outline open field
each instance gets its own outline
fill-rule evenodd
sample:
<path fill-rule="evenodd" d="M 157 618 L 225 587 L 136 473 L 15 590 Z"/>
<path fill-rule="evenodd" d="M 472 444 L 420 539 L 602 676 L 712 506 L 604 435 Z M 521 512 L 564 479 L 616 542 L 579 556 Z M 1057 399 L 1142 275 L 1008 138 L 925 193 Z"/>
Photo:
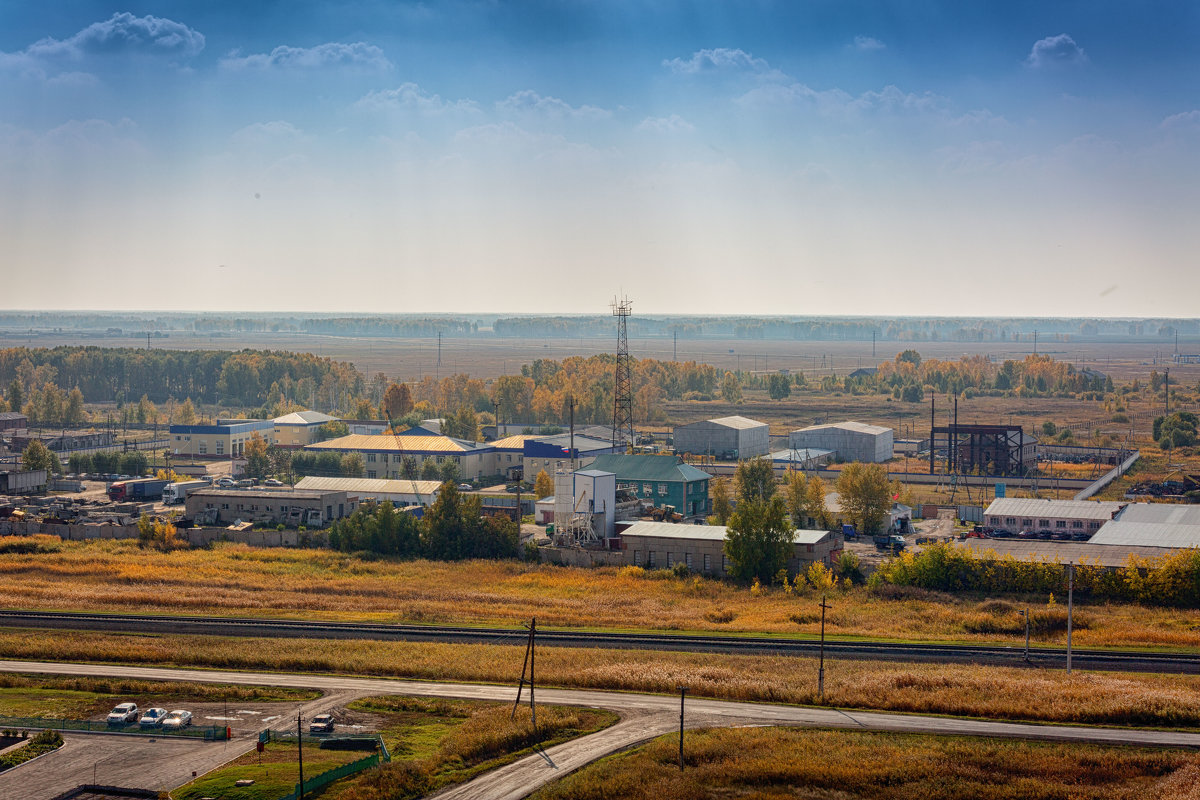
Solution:
<path fill-rule="evenodd" d="M 534 793 L 533 800 L 691 800 L 743 798 L 821 798 L 890 800 L 1138 800 L 1195 797 L 1198 771 L 1195 754 L 1177 751 L 892 734 L 771 728 L 698 730 L 685 735 L 684 772 L 678 768 L 678 737 L 665 736 L 635 750 L 604 759 Z"/>
<path fill-rule="evenodd" d="M 352 362 L 367 375 L 382 371 L 392 378 L 415 381 L 424 376 L 463 373 L 484 379 L 519 372 L 520 366 L 540 358 L 560 359 L 615 351 L 616 335 L 615 324 L 612 338 L 528 339 L 489 337 L 443 338 L 439 368 L 437 339 L 336 336 L 293 333 L 241 333 L 217 336 L 172 332 L 168 338 L 154 339 L 154 348 L 236 350 L 246 348 L 300 351 Z M 670 338 L 629 338 L 630 354 L 636 358 L 694 360 L 730 370 L 800 370 L 811 376 L 842 374 L 890 360 L 903 350 L 916 349 L 926 358 L 957 360 L 964 355 L 983 354 L 999 361 L 1024 358 L 1033 352 L 1032 342 L 879 341 L 873 347 L 871 341 L 803 341 L 740 339 L 679 339 L 677 349 Z M 1114 380 L 1145 379 L 1151 369 L 1169 366 L 1179 380 L 1193 384 L 1200 378 L 1200 364 L 1169 364 L 1174 342 L 1163 341 L 1098 342 L 1094 341 L 1040 342 L 1036 352 L 1112 374 Z M 30 337 L 14 333 L 0 334 L 0 347 L 73 345 L 111 347 L 144 347 L 144 338 L 95 336 L 66 332 Z"/>
<path fill-rule="evenodd" d="M 1077 672 L 1068 678 L 1063 672 L 1014 667 L 838 661 L 826 659 L 826 706 L 1028 721 L 1161 727 L 1190 727 L 1200 724 L 1200 676 Z M 512 646 L 339 640 L 225 638 L 221 637 L 89 634 L 86 642 L 66 631 L 0 631 L 1 658 L 253 670 L 316 672 L 442 681 L 517 684 L 525 653 L 524 640 L 515 635 Z M 672 694 L 683 683 L 693 695 L 721 699 L 817 705 L 817 659 L 780 656 L 740 656 L 698 653 L 539 647 L 537 654 L 538 685 Z"/>
<path fill-rule="evenodd" d="M 819 631 L 818 595 L 772 589 L 757 594 L 729 582 L 630 568 L 572 568 L 493 561 L 458 562 L 370 560 L 323 549 L 258 549 L 226 543 L 207 550 L 179 550 L 167 553 L 143 549 L 129 541 L 65 542 L 42 536 L 50 552 L 0 554 L 0 606 L 9 608 L 262 616 L 424 623 L 516 626 L 536 615 L 541 626 L 684 631 L 690 630 L 816 635 Z M 1017 643 L 1020 626 L 1017 608 L 1046 605 L 1049 597 L 1002 601 L 908 590 L 889 599 L 859 587 L 832 594 L 828 635 L 913 640 Z M 1074 643 L 1079 647 L 1200 647 L 1200 610 L 1153 608 L 1115 604 L 1078 605 Z M 1063 644 L 1065 629 L 1049 629 L 1034 641 Z"/>

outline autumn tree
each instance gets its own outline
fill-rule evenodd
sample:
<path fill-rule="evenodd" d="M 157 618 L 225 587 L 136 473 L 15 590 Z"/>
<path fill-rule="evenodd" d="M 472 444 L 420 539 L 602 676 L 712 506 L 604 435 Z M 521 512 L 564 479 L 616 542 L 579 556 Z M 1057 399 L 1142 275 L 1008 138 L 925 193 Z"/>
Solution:
<path fill-rule="evenodd" d="M 717 525 L 726 525 L 732 512 L 732 507 L 729 494 L 728 480 L 723 476 L 717 476 L 712 481 L 710 485 L 712 504 L 713 517 Z"/>
<path fill-rule="evenodd" d="M 882 465 L 853 462 L 842 469 L 836 484 L 841 507 L 849 519 L 858 524 L 861 532 L 869 535 L 877 532 L 881 529 L 891 507 L 892 486 L 889 482 L 886 470 Z"/>
<path fill-rule="evenodd" d="M 78 387 L 74 387 L 68 394 L 63 416 L 64 423 L 70 425 L 79 425 L 87 421 L 87 415 L 84 409 L 84 398 L 82 393 Z"/>
<path fill-rule="evenodd" d="M 361 454 L 355 452 L 343 455 L 340 464 L 340 472 L 343 477 L 360 478 L 364 476 L 365 472 L 365 464 Z"/>
<path fill-rule="evenodd" d="M 756 497 L 741 502 L 728 520 L 724 551 L 731 563 L 730 572 L 735 579 L 747 582 L 756 578 L 763 583 L 770 582 L 783 569 L 787 568 L 788 560 L 793 551 L 793 528 L 786 518 L 786 507 L 782 497 L 776 495 L 771 497 Z"/>
<path fill-rule="evenodd" d="M 35 439 L 28 444 L 22 453 L 21 461 L 23 469 L 27 471 L 34 470 L 45 470 L 50 474 L 61 472 L 61 465 L 57 456 L 41 441 Z"/>
<path fill-rule="evenodd" d="M 803 472 L 796 470 L 789 470 L 785 480 L 785 500 L 789 516 L 794 526 L 798 528 L 806 527 L 807 509 L 807 479 Z"/>
<path fill-rule="evenodd" d="M 433 457 L 429 456 L 424 459 L 420 468 L 420 478 L 423 480 L 438 480 L 440 477 L 440 471 L 439 466 Z"/>
<path fill-rule="evenodd" d="M 772 463 L 764 458 L 755 458 L 740 461 L 736 469 L 734 478 L 739 504 L 751 500 L 770 500 L 775 493 L 776 482 Z"/>
<path fill-rule="evenodd" d="M 9 409 L 15 412 L 20 412 L 24 405 L 24 392 L 21 383 L 19 379 L 14 378 L 9 384 L 6 391 L 6 399 Z"/>
<path fill-rule="evenodd" d="M 401 417 L 409 413 L 414 407 L 411 391 L 407 385 L 393 382 L 385 390 L 382 403 L 384 416 L 389 420 Z"/>
<path fill-rule="evenodd" d="M 185 425 L 192 425 L 196 424 L 197 416 L 196 410 L 192 400 L 189 396 L 178 408 L 176 414 L 178 424 Z"/>
<path fill-rule="evenodd" d="M 826 489 L 824 481 L 816 474 L 807 479 L 805 509 L 801 512 L 807 517 L 820 529 L 828 529 L 831 524 L 825 501 Z"/>
<path fill-rule="evenodd" d="M 136 411 L 136 418 L 138 423 L 143 424 L 154 423 L 157 419 L 158 415 L 156 406 L 149 400 L 148 395 L 143 394 L 138 403 Z"/>
<path fill-rule="evenodd" d="M 537 474 L 534 485 L 534 493 L 538 500 L 551 496 L 555 493 L 555 489 L 553 480 L 543 468 Z"/>
<path fill-rule="evenodd" d="M 369 400 L 364 398 L 360 398 L 355 405 L 352 415 L 355 420 L 369 420 L 374 418 L 375 412 L 375 408 Z"/>
<path fill-rule="evenodd" d="M 740 382 L 734 372 L 726 371 L 722 379 L 721 386 L 721 395 L 723 400 L 728 403 L 736 403 L 742 401 L 742 392 Z"/>
<path fill-rule="evenodd" d="M 247 477 L 263 480 L 271 473 L 272 463 L 268 450 L 268 446 L 264 438 L 255 431 L 244 447 L 243 454 L 246 460 L 245 473 Z"/>

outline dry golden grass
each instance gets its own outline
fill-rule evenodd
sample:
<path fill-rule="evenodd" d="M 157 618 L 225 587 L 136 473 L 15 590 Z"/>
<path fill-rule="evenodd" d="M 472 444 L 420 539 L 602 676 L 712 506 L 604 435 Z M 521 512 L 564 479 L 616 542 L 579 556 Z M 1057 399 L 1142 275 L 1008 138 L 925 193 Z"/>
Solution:
<path fill-rule="evenodd" d="M 130 542 L 63 543 L 56 552 L 0 553 L 0 607 L 371 620 L 375 621 L 516 626 L 536 615 L 542 627 L 689 630 L 816 635 L 820 628 L 816 594 L 767 590 L 757 596 L 734 584 L 694 577 L 682 579 L 618 568 L 582 569 L 497 561 L 448 562 L 367 560 L 327 550 L 256 549 L 241 545 L 220 545 L 211 550 L 147 551 Z M 985 599 L 915 592 L 889 600 L 858 588 L 834 595 L 826 626 L 828 635 L 913 640 L 994 641 L 1016 643 L 1017 618 L 1017 604 L 996 604 Z M 1145 646 L 1200 647 L 1200 611 L 1098 603 L 1079 607 L 1087 628 L 1076 631 L 1076 646 Z M 1062 643 L 1061 631 L 1042 636 L 1043 642 Z M 995 625 L 979 625 L 981 614 L 994 618 Z"/>
<path fill-rule="evenodd" d="M 826 703 L 838 707 L 1055 722 L 1178 727 L 1200 724 L 1200 676 L 1078 672 L 1069 678 L 1060 671 L 963 665 L 909 664 L 826 660 Z M 515 684 L 521 670 L 525 643 L 514 638 L 513 646 L 361 641 L 357 640 L 241 639 L 215 637 L 89 634 L 85 641 L 65 632 L 0 632 L 0 658 L 111 662 L 249 670 L 307 671 L 445 681 Z M 736 700 L 816 704 L 816 659 L 783 657 L 539 647 L 537 658 L 539 682 L 553 686 L 668 693 L 685 683 L 696 696 Z"/>
<path fill-rule="evenodd" d="M 1179 751 L 1001 740 L 779 728 L 697 730 L 686 735 L 683 773 L 678 768 L 678 739 L 664 736 L 636 750 L 597 762 L 535 793 L 532 800 L 693 800 L 741 798 L 775 798 L 921 800 L 1136 800 L 1177 798 L 1196 788 L 1195 756 Z"/>

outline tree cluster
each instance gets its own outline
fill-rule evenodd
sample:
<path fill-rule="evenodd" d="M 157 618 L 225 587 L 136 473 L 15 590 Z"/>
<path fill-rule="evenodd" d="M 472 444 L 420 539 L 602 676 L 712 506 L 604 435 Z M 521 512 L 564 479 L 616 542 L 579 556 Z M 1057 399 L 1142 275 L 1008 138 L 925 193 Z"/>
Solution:
<path fill-rule="evenodd" d="M 437 499 L 420 520 L 408 514 L 397 511 L 390 502 L 365 504 L 344 520 L 334 521 L 329 534 L 330 547 L 346 552 L 364 551 L 397 557 L 424 557 L 440 560 L 460 560 L 472 558 L 514 558 L 518 555 L 519 527 L 507 517 L 483 517 L 479 497 L 463 497 L 453 482 L 448 481 L 442 485 Z"/>

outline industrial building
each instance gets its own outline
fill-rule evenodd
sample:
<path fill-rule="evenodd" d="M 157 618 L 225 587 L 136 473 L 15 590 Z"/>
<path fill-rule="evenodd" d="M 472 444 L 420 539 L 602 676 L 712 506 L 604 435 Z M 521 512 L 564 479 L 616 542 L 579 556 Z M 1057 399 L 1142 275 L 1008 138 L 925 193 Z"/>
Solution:
<path fill-rule="evenodd" d="M 338 418 L 320 412 L 308 410 L 307 411 L 295 412 L 274 419 L 273 442 L 280 447 L 296 449 L 303 447 L 316 441 L 319 437 L 318 431 L 326 424 Z"/>
<path fill-rule="evenodd" d="M 449 461 L 457 465 L 461 477 L 465 480 L 477 480 L 481 477 L 499 475 L 495 451 L 491 446 L 444 436 L 406 435 L 351 435 L 308 445 L 303 450 L 310 452 L 358 453 L 363 456 L 366 478 L 398 479 L 403 477 L 402 466 L 405 458 L 415 459 L 419 466 L 426 458 L 431 458 L 440 465 Z"/>
<path fill-rule="evenodd" d="M 311 491 L 334 491 L 345 492 L 348 496 L 357 498 L 360 503 L 370 500 L 380 503 L 390 500 L 396 508 L 417 505 L 427 506 L 432 504 L 436 499 L 441 487 L 441 481 L 374 479 L 306 476 L 295 485 L 296 490 Z"/>
<path fill-rule="evenodd" d="M 1159 503 L 1130 503 L 1110 521 L 1105 523 L 1089 540 L 1089 544 L 1106 545 L 1181 548 L 1200 548 L 1200 506 Z"/>
<path fill-rule="evenodd" d="M 40 440 L 50 451 L 61 452 L 93 448 L 113 447 L 116 443 L 116 433 L 109 430 L 71 430 L 33 434 L 27 431 L 11 436 L 13 450 L 24 450 L 33 440 Z"/>
<path fill-rule="evenodd" d="M 577 468 L 591 465 L 598 456 L 606 454 L 623 453 L 625 448 L 623 445 L 614 446 L 609 438 L 604 440 L 576 434 L 573 442 L 569 433 L 543 436 L 525 437 L 522 449 L 522 457 L 526 479 L 531 481 L 543 468 L 548 474 L 553 475 L 559 463 L 571 464 L 572 458 Z"/>
<path fill-rule="evenodd" d="M 830 463 L 835 455 L 833 450 L 811 449 L 791 449 L 772 452 L 767 456 L 775 469 L 794 469 L 801 470 L 818 469 Z"/>
<path fill-rule="evenodd" d="M 173 425 L 169 427 L 170 448 L 175 455 L 212 458 L 239 457 L 244 454 L 245 445 L 257 434 L 270 444 L 274 439 L 275 424 L 273 420 L 218 420 L 216 425 Z"/>
<path fill-rule="evenodd" d="M 22 430 L 28 428 L 28 420 L 25 414 L 13 411 L 7 412 L 0 412 L 0 433 Z"/>
<path fill-rule="evenodd" d="M 893 455 L 893 432 L 890 428 L 851 421 L 812 426 L 794 431 L 789 436 L 789 447 L 793 449 L 816 449 L 834 451 L 836 459 L 849 462 L 880 463 L 891 459 Z"/>
<path fill-rule="evenodd" d="M 192 520 L 206 513 L 215 515 L 210 524 L 226 525 L 238 521 L 319 527 L 352 514 L 359 504 L 359 500 L 344 491 L 316 491 L 257 489 L 250 490 L 209 488 L 189 492 L 185 500 L 186 516 Z"/>
<path fill-rule="evenodd" d="M 34 494 L 46 492 L 48 485 L 49 476 L 46 470 L 8 470 L 0 472 L 0 495 L 23 494 Z"/>
<path fill-rule="evenodd" d="M 729 460 L 747 459 L 766 455 L 769 451 L 769 432 L 767 424 L 739 416 L 731 416 L 678 425 L 674 428 L 673 439 L 675 452 L 699 455 L 710 455 L 718 459 Z"/>
<path fill-rule="evenodd" d="M 984 524 L 989 527 L 1016 533 L 1023 531 L 1080 534 L 1094 534 L 1106 523 L 1114 518 L 1127 504 L 1123 502 L 1110 501 L 1033 499 L 1029 498 L 995 498 L 984 512 Z"/>
<path fill-rule="evenodd" d="M 594 470 L 614 473 L 617 488 L 658 507 L 669 505 L 686 516 L 704 516 L 710 511 L 708 492 L 710 475 L 669 455 L 605 454 L 596 457 L 589 467 Z"/>
<path fill-rule="evenodd" d="M 954 474 L 980 474 L 994 476 L 1023 476 L 1037 465 L 1037 440 L 1017 425 L 986 425 L 954 423 L 946 426 L 934 426 L 931 430 L 930 473 L 934 472 L 934 456 L 939 453 L 946 455 L 946 472 Z"/>
<path fill-rule="evenodd" d="M 690 570 L 723 578 L 729 573 L 731 565 L 724 551 L 726 526 L 686 525 L 660 522 L 638 521 L 620 533 L 621 547 L 624 551 L 627 564 L 649 568 L 670 568 L 676 564 L 685 564 Z M 832 568 L 843 548 L 842 534 L 821 530 L 796 530 L 793 537 L 794 549 L 788 564 L 789 573 L 795 575 L 807 569 L 811 563 L 818 562 Z"/>

